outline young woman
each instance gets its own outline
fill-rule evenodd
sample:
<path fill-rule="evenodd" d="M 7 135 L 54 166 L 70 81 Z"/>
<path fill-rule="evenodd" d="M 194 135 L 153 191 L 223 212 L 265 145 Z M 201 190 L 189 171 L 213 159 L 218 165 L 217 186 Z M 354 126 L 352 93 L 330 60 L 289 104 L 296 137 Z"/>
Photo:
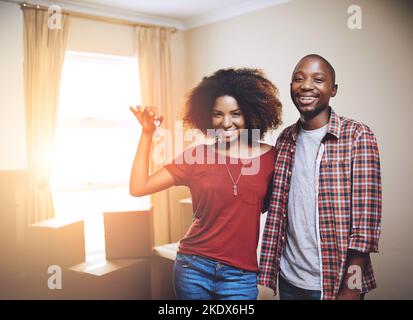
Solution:
<path fill-rule="evenodd" d="M 215 144 L 208 145 L 204 144 L 189 148 L 171 163 L 151 175 L 148 174 L 150 148 L 156 121 L 162 122 L 163 117 L 157 113 L 155 108 L 130 108 L 142 126 L 142 133 L 132 169 L 130 183 L 130 193 L 135 196 L 141 196 L 157 192 L 174 185 L 187 185 L 191 191 L 194 213 L 194 221 L 180 244 L 174 267 L 174 287 L 178 299 L 256 299 L 258 294 L 257 283 L 257 255 L 256 250 L 259 237 L 260 215 L 264 208 L 264 200 L 273 175 L 275 152 L 273 147 L 254 140 L 253 128 L 258 130 L 258 139 L 262 138 L 268 129 L 276 128 L 281 122 L 281 104 L 277 97 L 279 91 L 264 75 L 259 69 L 224 69 L 216 72 L 211 76 L 205 78 L 192 90 L 186 103 L 184 121 L 189 127 L 198 129 L 210 137 L 211 129 L 216 137 Z"/>

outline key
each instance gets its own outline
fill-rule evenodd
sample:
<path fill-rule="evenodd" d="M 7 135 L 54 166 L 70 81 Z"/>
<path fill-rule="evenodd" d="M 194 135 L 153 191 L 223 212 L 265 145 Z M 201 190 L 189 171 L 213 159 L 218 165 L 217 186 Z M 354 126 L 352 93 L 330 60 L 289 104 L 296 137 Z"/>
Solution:
<path fill-rule="evenodd" d="M 156 131 L 155 136 L 158 137 L 159 137 L 159 127 L 161 123 L 159 119 L 155 119 L 154 122 L 155 128 L 156 126 Z"/>

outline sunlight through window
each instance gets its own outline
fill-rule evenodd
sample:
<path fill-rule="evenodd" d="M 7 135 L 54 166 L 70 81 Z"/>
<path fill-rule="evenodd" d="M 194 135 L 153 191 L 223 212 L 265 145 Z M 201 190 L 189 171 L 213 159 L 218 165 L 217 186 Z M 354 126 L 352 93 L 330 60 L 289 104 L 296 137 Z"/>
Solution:
<path fill-rule="evenodd" d="M 140 104 L 137 58 L 68 51 L 65 56 L 61 84 L 59 114 L 51 182 L 57 218 L 82 218 L 85 222 L 85 236 L 87 261 L 104 257 L 104 243 L 103 212 L 125 211 L 147 209 L 150 201 L 149 197 L 136 198 L 129 196 L 128 188 L 130 171 L 140 132 L 136 120 L 130 112 L 128 106 Z"/>

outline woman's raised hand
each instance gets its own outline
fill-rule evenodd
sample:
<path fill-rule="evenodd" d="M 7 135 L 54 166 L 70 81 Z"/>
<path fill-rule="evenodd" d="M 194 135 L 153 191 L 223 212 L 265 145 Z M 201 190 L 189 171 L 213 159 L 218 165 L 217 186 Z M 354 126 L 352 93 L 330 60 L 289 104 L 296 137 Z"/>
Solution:
<path fill-rule="evenodd" d="M 131 106 L 130 109 L 131 111 L 135 116 L 141 125 L 142 126 L 142 130 L 148 132 L 153 132 L 156 128 L 155 121 L 158 120 L 159 122 L 159 126 L 163 121 L 163 116 L 158 114 L 157 109 L 158 108 L 152 107 L 142 107 L 138 105 L 138 106 L 135 107 Z"/>

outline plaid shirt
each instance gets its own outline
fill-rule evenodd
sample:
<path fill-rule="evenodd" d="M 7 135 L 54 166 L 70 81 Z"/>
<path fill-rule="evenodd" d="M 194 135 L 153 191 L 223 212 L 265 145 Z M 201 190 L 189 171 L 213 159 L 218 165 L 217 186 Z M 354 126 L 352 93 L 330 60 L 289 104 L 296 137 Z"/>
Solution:
<path fill-rule="evenodd" d="M 374 134 L 366 125 L 336 115 L 332 109 L 327 132 L 321 143 L 317 165 L 317 183 L 316 187 L 318 203 L 317 209 L 320 260 L 322 267 L 321 278 L 323 299 L 335 299 L 346 271 L 347 251 L 350 249 L 365 253 L 378 252 L 378 244 L 380 233 L 381 211 L 381 181 L 379 155 L 377 144 Z M 286 245 L 286 233 L 288 220 L 287 205 L 296 146 L 297 131 L 300 127 L 300 120 L 288 127 L 280 134 L 276 144 L 277 155 L 275 165 L 272 194 L 262 241 L 258 284 L 272 288 L 276 294 L 277 278 L 280 267 L 280 261 Z M 362 292 L 368 292 L 376 287 L 371 261 L 370 258 L 362 278 Z"/>

